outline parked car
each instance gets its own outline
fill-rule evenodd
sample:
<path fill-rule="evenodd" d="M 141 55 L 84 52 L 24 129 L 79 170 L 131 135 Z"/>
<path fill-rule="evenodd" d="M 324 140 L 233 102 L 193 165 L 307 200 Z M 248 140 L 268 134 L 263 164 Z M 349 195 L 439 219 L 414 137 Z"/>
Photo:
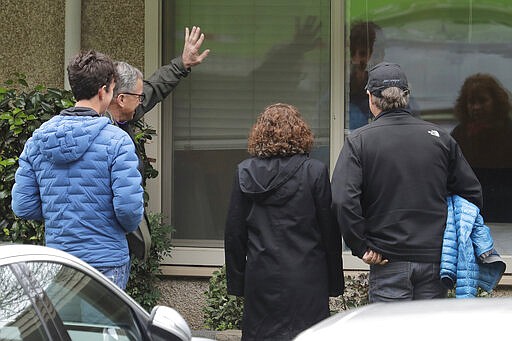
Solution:
<path fill-rule="evenodd" d="M 512 298 L 491 298 L 453 299 L 444 299 L 387 303 L 376 303 L 339 313 L 322 321 L 298 335 L 294 340 L 299 341 L 340 340 L 356 340 L 360 339 L 386 341 L 391 340 L 395 341 L 426 340 L 430 341 L 443 340 L 462 340 L 466 341 L 475 340 L 504 340 L 511 336 L 508 325 L 512 319 Z"/>
<path fill-rule="evenodd" d="M 180 314 L 170 307 L 156 306 L 150 314 L 124 292 L 95 269 L 77 258 L 62 251 L 42 246 L 9 244 L 0 246 L 0 340 L 24 341 L 43 340 L 131 341 L 148 340 L 208 340 L 201 338 L 193 338 L 189 327 Z"/>

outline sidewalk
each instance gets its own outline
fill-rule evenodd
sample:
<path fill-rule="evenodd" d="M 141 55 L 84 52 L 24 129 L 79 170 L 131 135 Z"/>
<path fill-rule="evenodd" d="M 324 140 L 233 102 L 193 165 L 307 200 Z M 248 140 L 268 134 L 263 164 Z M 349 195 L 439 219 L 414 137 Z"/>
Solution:
<path fill-rule="evenodd" d="M 241 339 L 241 330 L 228 330 L 222 331 L 202 330 L 192 330 L 192 336 L 195 337 L 199 337 L 208 338 L 213 340 L 226 341 L 240 341 Z"/>

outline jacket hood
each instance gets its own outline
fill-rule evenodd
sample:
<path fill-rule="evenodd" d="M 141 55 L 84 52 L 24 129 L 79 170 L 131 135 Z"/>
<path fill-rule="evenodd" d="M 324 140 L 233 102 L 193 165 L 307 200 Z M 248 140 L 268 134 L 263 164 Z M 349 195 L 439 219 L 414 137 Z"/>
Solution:
<path fill-rule="evenodd" d="M 97 113 L 91 109 L 83 111 L 78 115 L 74 114 L 71 108 L 67 111 L 65 110 L 59 115 L 46 122 L 38 129 L 33 134 L 32 138 L 36 147 L 45 158 L 52 162 L 59 164 L 72 162 L 81 158 L 104 127 L 109 124 L 109 120 L 104 117 L 99 117 Z"/>
<path fill-rule="evenodd" d="M 264 201 L 267 203 L 281 204 L 298 190 L 300 184 L 297 182 L 291 182 L 290 180 L 300 168 L 304 162 L 308 159 L 307 155 L 300 154 L 287 157 L 278 157 L 266 159 L 252 158 L 243 161 L 238 167 L 238 174 L 241 191 L 256 201 Z"/>

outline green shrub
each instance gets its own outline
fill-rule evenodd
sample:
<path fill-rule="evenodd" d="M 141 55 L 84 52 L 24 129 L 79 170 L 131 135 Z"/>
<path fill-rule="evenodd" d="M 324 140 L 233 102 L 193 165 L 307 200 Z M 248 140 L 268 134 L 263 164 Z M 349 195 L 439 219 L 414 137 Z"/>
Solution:
<path fill-rule="evenodd" d="M 170 238 L 173 228 L 169 225 L 164 223 L 161 214 L 149 213 L 148 217 L 151 231 L 152 241 L 150 257 L 144 262 L 136 258 L 132 258 L 132 263 L 129 282 L 126 289 L 127 293 L 146 309 L 149 311 L 156 305 L 161 293 L 158 288 L 158 282 L 160 281 L 158 277 L 161 273 L 159 266 L 164 257 L 169 255 L 172 247 Z"/>
<path fill-rule="evenodd" d="M 362 272 L 355 275 L 345 275 L 345 290 L 343 294 L 337 297 L 331 298 L 331 314 L 368 304 L 368 272 Z"/>
<path fill-rule="evenodd" d="M 205 292 L 206 296 L 206 305 L 204 309 L 204 315 L 206 327 L 210 329 L 220 331 L 230 329 L 240 329 L 241 325 L 243 310 L 243 299 L 239 297 L 230 295 L 227 294 L 226 277 L 226 270 L 225 265 L 223 267 L 213 273 L 213 274 L 209 281 L 209 289 Z"/>
<path fill-rule="evenodd" d="M 11 210 L 11 190 L 14 183 L 14 175 L 17 168 L 17 161 L 26 141 L 39 126 L 61 110 L 74 104 L 72 93 L 68 91 L 37 86 L 33 89 L 28 89 L 26 76 L 22 74 L 16 74 L 15 80 L 7 80 L 4 86 L 0 87 L 0 138 L 0 240 L 19 243 L 44 244 L 44 228 L 42 222 L 28 221 L 17 218 Z"/>

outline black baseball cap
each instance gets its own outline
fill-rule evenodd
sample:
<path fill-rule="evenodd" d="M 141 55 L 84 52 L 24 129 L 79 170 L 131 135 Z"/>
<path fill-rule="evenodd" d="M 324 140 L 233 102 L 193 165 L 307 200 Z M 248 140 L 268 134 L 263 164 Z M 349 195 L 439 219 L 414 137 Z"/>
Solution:
<path fill-rule="evenodd" d="M 386 89 L 392 87 L 397 87 L 405 91 L 409 91 L 407 79 L 399 64 L 394 63 L 386 62 L 382 62 L 372 67 L 368 72 L 368 81 L 365 90 L 369 91 L 373 95 L 377 97 L 381 97 L 381 92 Z"/>

